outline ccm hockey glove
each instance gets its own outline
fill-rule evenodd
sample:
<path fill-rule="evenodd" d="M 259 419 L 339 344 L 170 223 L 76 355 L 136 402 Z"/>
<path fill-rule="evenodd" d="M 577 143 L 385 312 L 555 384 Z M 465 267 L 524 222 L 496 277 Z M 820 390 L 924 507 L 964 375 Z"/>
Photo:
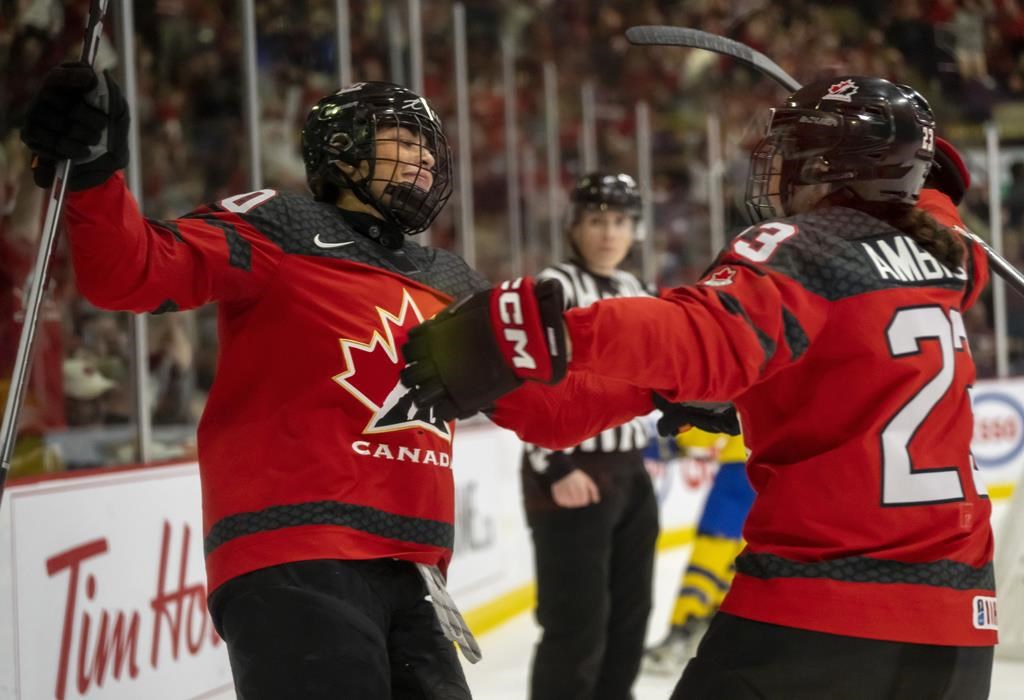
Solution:
<path fill-rule="evenodd" d="M 402 351 L 408 365 L 402 372 L 402 383 L 411 390 L 411 395 L 418 408 L 433 408 L 435 416 L 443 420 L 469 417 L 529 380 L 553 384 L 564 378 L 567 368 L 566 344 L 561 286 L 554 280 L 544 280 L 535 285 L 531 278 L 521 278 L 472 295 L 448 307 L 432 319 L 411 330 Z"/>
<path fill-rule="evenodd" d="M 665 437 L 674 437 L 683 426 L 691 426 L 710 433 L 722 433 L 730 435 L 739 435 L 741 431 L 737 413 L 731 403 L 696 402 L 688 403 L 672 403 L 654 391 L 652 397 L 655 407 L 662 411 L 663 415 L 657 422 L 658 433 Z"/>
<path fill-rule="evenodd" d="M 61 64 L 48 73 L 39 92 L 29 105 L 21 133 L 22 140 L 35 154 L 32 166 L 36 186 L 47 188 L 53 184 L 57 162 L 68 159 L 73 161 L 67 187 L 73 191 L 86 189 L 100 184 L 128 163 L 128 128 L 130 119 L 127 104 L 118 86 L 107 73 L 98 76 L 90 65 L 82 62 Z"/>

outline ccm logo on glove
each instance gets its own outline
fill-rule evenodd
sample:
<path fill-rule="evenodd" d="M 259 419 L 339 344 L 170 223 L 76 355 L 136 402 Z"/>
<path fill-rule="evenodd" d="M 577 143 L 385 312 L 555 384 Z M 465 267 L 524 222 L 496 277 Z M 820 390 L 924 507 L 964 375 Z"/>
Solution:
<path fill-rule="evenodd" d="M 492 318 L 495 334 L 507 363 L 516 369 L 516 374 L 522 378 L 550 381 L 552 374 L 549 349 L 543 334 L 543 327 L 533 290 L 533 282 L 529 279 L 518 278 L 501 284 L 498 291 L 492 295 Z"/>
<path fill-rule="evenodd" d="M 503 336 L 506 341 L 510 341 L 513 345 L 512 365 L 517 368 L 536 369 L 536 361 L 526 350 L 528 339 L 526 331 L 522 328 L 523 322 L 522 304 L 520 294 L 516 291 L 505 291 L 500 294 L 498 298 L 499 317 L 502 323 L 509 325 L 521 326 L 517 328 L 504 327 Z M 518 288 L 523 280 L 520 278 L 511 283 L 507 282 L 502 285 L 502 289 L 508 289 L 511 284 L 514 290 Z"/>

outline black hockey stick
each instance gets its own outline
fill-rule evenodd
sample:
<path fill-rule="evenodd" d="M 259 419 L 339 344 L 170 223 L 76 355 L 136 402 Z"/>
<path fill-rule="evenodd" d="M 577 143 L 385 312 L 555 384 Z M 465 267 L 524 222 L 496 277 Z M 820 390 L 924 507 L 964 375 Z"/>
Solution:
<path fill-rule="evenodd" d="M 802 85 L 776 63 L 761 53 L 746 45 L 728 38 L 691 28 L 649 25 L 632 27 L 626 30 L 627 39 L 634 45 L 675 46 L 702 49 L 731 57 L 753 68 L 770 77 L 790 91 L 798 90 Z"/>
<path fill-rule="evenodd" d="M 66 183 L 72 163 L 68 160 L 58 163 L 40 239 L 40 245 L 31 275 L 26 285 L 24 317 L 13 371 L 9 387 L 0 435 L 0 502 L 2 496 L 16 440 L 17 427 L 24 394 L 48 265 L 55 247 L 57 230 L 66 191 Z M 90 0 L 89 12 L 80 59 L 87 64 L 93 64 L 102 34 L 103 22 L 109 0 Z"/>
<path fill-rule="evenodd" d="M 1024 297 L 1024 274 L 1001 256 L 985 241 L 978 235 L 964 228 L 957 227 L 959 231 L 979 245 L 984 251 L 988 259 L 991 268 L 1001 277 L 1020 295 Z"/>
<path fill-rule="evenodd" d="M 626 30 L 627 39 L 634 45 L 671 46 L 698 48 L 728 56 L 756 69 L 792 92 L 799 89 L 802 85 L 777 64 L 763 54 L 740 42 L 693 28 L 648 25 L 632 27 Z M 980 245 L 985 252 L 992 269 L 1001 277 L 1020 295 L 1024 297 L 1024 274 L 993 250 L 989 244 L 972 232 L 960 228 L 966 236 Z"/>

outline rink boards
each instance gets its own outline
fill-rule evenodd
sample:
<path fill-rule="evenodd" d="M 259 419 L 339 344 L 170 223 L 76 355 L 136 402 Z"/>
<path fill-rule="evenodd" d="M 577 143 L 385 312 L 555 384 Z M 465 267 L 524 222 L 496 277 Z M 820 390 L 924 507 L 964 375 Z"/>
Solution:
<path fill-rule="evenodd" d="M 198 473 L 195 463 L 66 475 L 8 487 L 0 514 L 0 698 L 199 698 L 230 686 L 230 673 L 223 644 L 216 636 L 206 611 Z M 450 570 L 450 588 L 474 629 L 484 631 L 531 605 L 532 556 L 520 500 L 519 471 L 520 446 L 514 435 L 480 420 L 461 425 L 453 459 L 457 492 L 456 554 Z M 974 395 L 977 417 L 975 455 L 993 498 L 1005 498 L 1020 477 L 1024 459 L 1024 380 L 978 384 Z M 678 460 L 655 472 L 655 484 L 661 503 L 663 544 L 687 542 L 714 467 L 689 460 Z"/>

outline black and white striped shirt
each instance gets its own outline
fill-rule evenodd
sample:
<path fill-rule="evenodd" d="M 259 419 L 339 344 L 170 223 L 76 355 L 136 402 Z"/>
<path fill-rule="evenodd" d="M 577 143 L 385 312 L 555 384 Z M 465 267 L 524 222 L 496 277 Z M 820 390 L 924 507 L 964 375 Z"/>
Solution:
<path fill-rule="evenodd" d="M 601 299 L 650 296 L 644 285 L 633 275 L 626 271 L 616 270 L 611 277 L 600 276 L 590 272 L 573 260 L 546 268 L 536 276 L 536 280 L 553 279 L 559 282 L 562 286 L 566 309 L 577 307 L 585 307 Z"/>
<path fill-rule="evenodd" d="M 546 268 L 536 276 L 536 280 L 552 279 L 558 281 L 562 287 L 566 308 L 585 307 L 599 300 L 615 298 L 652 296 L 641 281 L 629 272 L 618 270 L 609 277 L 594 274 L 575 261 L 569 261 Z M 616 453 L 644 449 L 649 439 L 647 427 L 642 419 L 638 418 L 620 426 L 607 430 L 564 452 L 599 453 Z M 527 445 L 527 452 L 541 451 L 536 446 Z M 542 460 L 531 460 L 535 467 Z M 577 410 L 585 411 L 588 407 L 580 406 Z"/>

